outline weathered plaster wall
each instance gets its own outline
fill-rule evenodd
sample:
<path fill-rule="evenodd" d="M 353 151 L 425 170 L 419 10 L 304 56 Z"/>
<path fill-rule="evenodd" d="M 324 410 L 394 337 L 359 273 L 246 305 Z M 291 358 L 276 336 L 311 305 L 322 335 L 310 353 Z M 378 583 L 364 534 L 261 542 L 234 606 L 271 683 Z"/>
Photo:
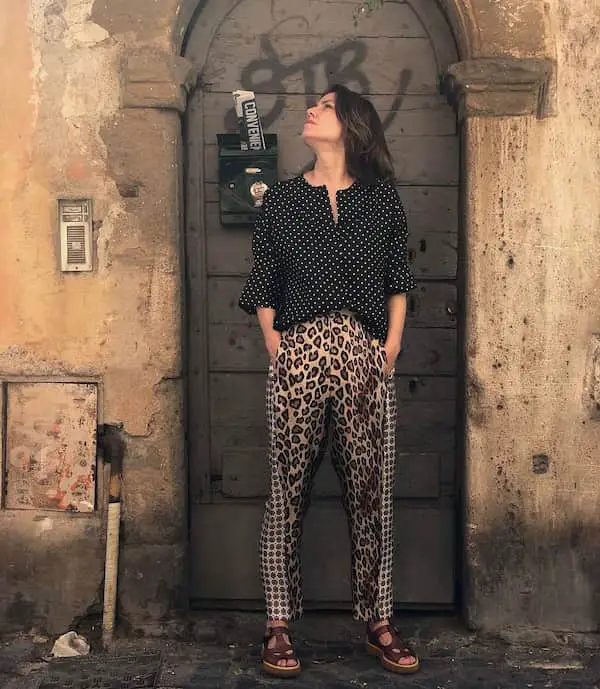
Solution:
<path fill-rule="evenodd" d="M 557 72 L 557 116 L 540 121 L 531 118 L 473 119 L 466 124 L 467 215 L 473 213 L 466 228 L 472 253 L 467 258 L 468 293 L 466 335 L 468 412 L 467 427 L 467 600 L 470 622 L 483 629 L 528 625 L 553 629 L 597 630 L 600 623 L 600 422 L 590 419 L 589 389 L 584 400 L 584 383 L 593 334 L 600 332 L 600 82 L 600 8 L 587 0 L 562 0 L 551 4 L 549 19 L 556 36 Z"/>
<path fill-rule="evenodd" d="M 0 238 L 0 280 L 3 288 L 0 315 L 0 379 L 58 377 L 64 380 L 91 377 L 101 382 L 103 422 L 123 422 L 128 449 L 124 475 L 124 526 L 121 565 L 121 613 L 133 623 L 171 615 L 182 602 L 184 541 L 186 522 L 181 420 L 179 259 L 178 254 L 180 128 L 178 114 L 168 110 L 121 110 L 120 72 L 126 43 L 139 35 L 159 46 L 170 45 L 174 8 L 163 22 L 150 11 L 161 3 L 147 3 L 145 14 L 152 31 L 126 18 L 127 32 L 118 33 L 118 17 L 106 22 L 91 0 L 33 0 L 2 4 L 0 11 L 0 49 L 7 58 L 0 66 L 3 99 L 0 135 L 0 208 L 4 225 Z M 97 600 L 103 577 L 103 513 L 88 516 L 24 511 L 0 511 L 0 559 L 7 564 L 0 575 L 0 628 L 39 626 L 59 632 Z M 96 265 L 92 274 L 60 274 L 55 199 L 62 195 L 94 198 Z"/>
<path fill-rule="evenodd" d="M 179 229 L 180 163 L 179 86 L 168 81 L 181 65 L 170 65 L 197 0 L 29 0 L 0 7 L 0 51 L 11 58 L 0 63 L 0 84 L 5 95 L 0 132 L 0 205 L 4 225 L 0 238 L 0 377 L 92 377 L 102 382 L 102 420 L 123 422 L 127 441 L 123 543 L 120 584 L 122 618 L 135 625 L 168 618 L 185 602 L 185 492 L 181 426 Z M 464 58 L 485 55 L 543 56 L 557 59 L 556 117 L 540 121 L 526 118 L 468 120 L 466 156 L 468 258 L 466 323 L 468 412 L 466 485 L 467 607 L 472 624 L 489 629 L 512 625 L 595 630 L 600 619 L 598 541 L 600 427 L 582 400 L 587 358 L 593 333 L 600 332 L 599 266 L 600 238 L 598 85 L 600 12 L 590 1 L 487 0 L 459 3 L 444 0 Z M 0 574 L 0 628 L 41 626 L 59 632 L 99 597 L 103 552 L 101 515 L 66 515 L 0 512 L 0 557 L 6 565 Z M 94 274 L 62 275 L 58 269 L 55 197 L 62 194 L 92 196 L 95 202 L 97 263 Z M 121 77 L 141 53 L 163 63 L 164 76 L 140 75 L 124 104 Z M 162 95 L 164 108 L 151 103 L 153 91 Z M 143 104 L 144 96 L 153 107 L 137 109 L 122 105 Z"/>
<path fill-rule="evenodd" d="M 546 25 L 550 7 L 549 3 L 514 0 L 461 0 L 438 0 L 438 4 L 443 8 L 453 29 L 462 59 L 494 56 L 533 57 L 554 57 L 554 45 L 551 39 L 551 33 Z"/>

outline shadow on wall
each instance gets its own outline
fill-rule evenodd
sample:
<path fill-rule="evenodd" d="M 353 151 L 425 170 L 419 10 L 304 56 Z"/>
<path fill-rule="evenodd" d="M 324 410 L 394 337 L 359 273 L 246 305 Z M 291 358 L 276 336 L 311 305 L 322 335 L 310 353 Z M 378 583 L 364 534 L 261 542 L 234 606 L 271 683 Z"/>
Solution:
<path fill-rule="evenodd" d="M 534 529 L 523 524 L 514 505 L 507 512 L 505 518 L 488 525 L 479 531 L 474 529 L 466 534 L 466 561 L 470 564 L 466 573 L 465 590 L 467 621 L 476 629 L 492 630 L 510 627 L 533 627 L 558 631 L 597 632 L 600 628 L 600 525 L 590 525 L 571 521 L 560 526 Z"/>
<path fill-rule="evenodd" d="M 0 560 L 4 565 L 0 570 L 0 635 L 21 632 L 63 632 L 70 629 L 76 615 L 81 615 L 98 604 L 102 594 L 103 550 L 101 526 L 93 516 L 83 530 L 76 520 L 55 512 L 37 519 L 24 512 L 12 522 L 3 535 L 0 547 Z M 42 530 L 45 522 L 54 522 L 54 529 L 46 531 Z"/>
<path fill-rule="evenodd" d="M 34 601 L 26 598 L 21 592 L 17 591 L 12 600 L 7 606 L 5 614 L 6 625 L 9 629 L 14 628 L 14 629 L 30 631 L 36 624 L 36 615 L 37 617 L 36 605 Z"/>

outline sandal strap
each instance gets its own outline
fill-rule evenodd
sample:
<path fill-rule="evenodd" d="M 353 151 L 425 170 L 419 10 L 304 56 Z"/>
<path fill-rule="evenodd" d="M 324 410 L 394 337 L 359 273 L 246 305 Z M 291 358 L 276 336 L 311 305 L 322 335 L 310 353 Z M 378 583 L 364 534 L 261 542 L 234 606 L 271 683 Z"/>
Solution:
<path fill-rule="evenodd" d="M 292 645 L 292 638 L 287 627 L 280 625 L 281 626 L 271 627 L 264 637 L 263 646 L 263 655 L 266 660 L 275 664 L 280 660 L 284 659 L 288 660 L 297 661 L 296 655 Z M 273 636 L 276 639 L 275 646 L 269 648 L 268 643 Z M 283 637 L 288 636 L 289 641 Z"/>
<path fill-rule="evenodd" d="M 378 646 L 389 659 L 395 662 L 398 659 L 411 656 L 416 657 L 415 653 L 403 640 L 400 636 L 398 630 L 390 624 L 386 624 L 373 629 L 370 624 L 367 627 L 367 634 L 370 642 Z M 381 638 L 385 633 L 389 633 L 392 638 L 391 644 L 385 645 L 381 642 Z"/>
<path fill-rule="evenodd" d="M 291 645 L 292 641 L 292 637 L 287 626 L 279 625 L 278 626 L 270 627 L 268 631 L 265 633 L 264 638 L 265 643 L 269 641 L 272 637 L 276 637 L 278 645 Z M 289 640 L 289 643 L 283 639 L 283 636 L 287 636 Z"/>
<path fill-rule="evenodd" d="M 371 642 L 384 648 L 387 648 L 391 646 L 384 646 L 381 642 L 381 638 L 384 634 L 388 633 L 392 636 L 393 640 L 398 636 L 398 632 L 390 623 L 383 625 L 379 626 L 374 630 L 369 623 L 367 626 L 367 636 Z M 393 641 L 391 647 L 393 647 Z"/>
<path fill-rule="evenodd" d="M 383 625 L 379 626 L 374 630 L 369 624 L 368 628 L 368 632 L 373 636 L 379 641 L 380 637 L 385 633 L 389 633 L 393 636 L 397 636 L 397 632 L 390 623 Z"/>

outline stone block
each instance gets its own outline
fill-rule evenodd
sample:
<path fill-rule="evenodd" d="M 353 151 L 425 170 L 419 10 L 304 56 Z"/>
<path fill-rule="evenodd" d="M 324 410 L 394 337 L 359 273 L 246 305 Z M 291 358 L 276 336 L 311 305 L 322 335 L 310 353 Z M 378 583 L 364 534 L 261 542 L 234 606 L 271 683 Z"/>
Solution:
<path fill-rule="evenodd" d="M 549 60 L 508 58 L 482 58 L 475 60 L 467 60 L 450 66 L 446 74 L 444 88 L 450 100 L 455 106 L 461 119 L 470 116 L 502 116 L 535 115 L 541 117 L 545 111 L 548 84 L 553 70 L 553 65 Z"/>
<path fill-rule="evenodd" d="M 186 107 L 187 95 L 194 87 L 198 78 L 197 68 L 185 58 L 149 48 L 129 56 L 125 64 L 123 72 L 123 87 L 122 96 L 123 106 L 127 108 L 146 108 L 171 109 L 183 113 Z"/>

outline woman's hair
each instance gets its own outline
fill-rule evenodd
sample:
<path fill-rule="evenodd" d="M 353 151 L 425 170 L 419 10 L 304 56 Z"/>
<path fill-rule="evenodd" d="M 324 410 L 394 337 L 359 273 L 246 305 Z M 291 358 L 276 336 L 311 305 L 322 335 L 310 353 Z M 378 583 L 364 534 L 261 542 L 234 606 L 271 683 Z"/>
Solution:
<path fill-rule="evenodd" d="M 335 102 L 336 114 L 342 125 L 343 138 L 345 147 L 346 165 L 349 175 L 365 184 L 373 184 L 379 181 L 394 181 L 394 170 L 391 155 L 386 141 L 382 123 L 373 105 L 368 99 L 340 84 L 335 84 L 327 89 L 323 96 L 332 93 L 336 96 Z"/>

